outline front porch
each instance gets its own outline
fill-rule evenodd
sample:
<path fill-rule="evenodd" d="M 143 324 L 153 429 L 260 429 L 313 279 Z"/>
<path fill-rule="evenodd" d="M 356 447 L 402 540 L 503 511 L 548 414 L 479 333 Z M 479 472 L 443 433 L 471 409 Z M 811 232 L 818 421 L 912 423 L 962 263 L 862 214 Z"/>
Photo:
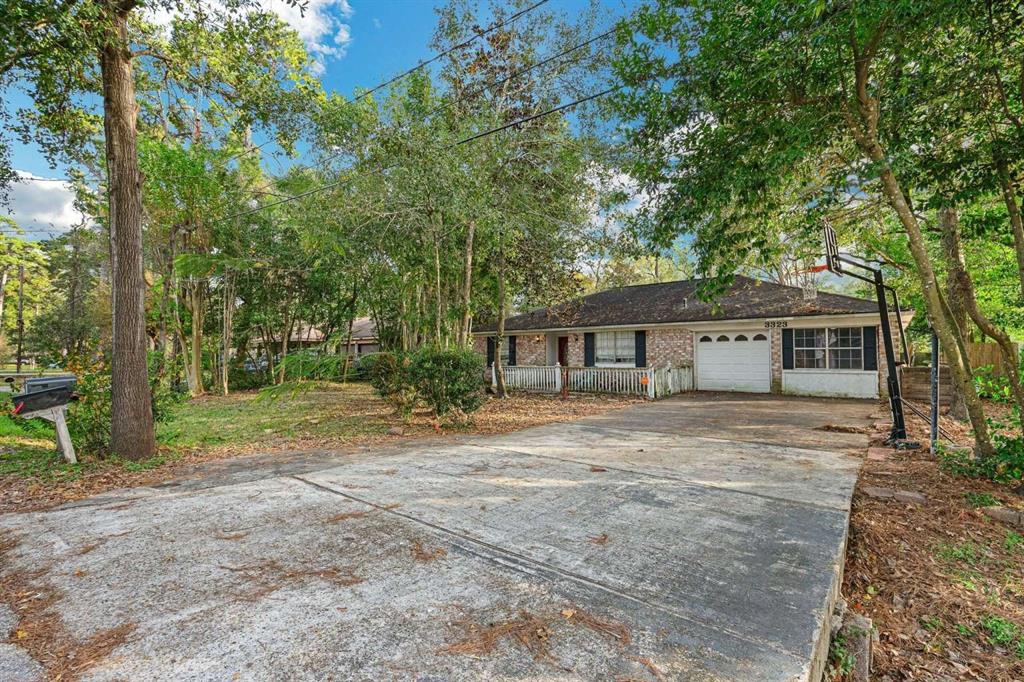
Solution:
<path fill-rule="evenodd" d="M 693 390 L 693 375 L 691 367 L 630 368 L 596 367 L 582 367 L 551 365 L 545 366 L 515 365 L 501 368 L 508 389 L 550 393 L 571 392 L 606 393 L 641 396 L 654 399 Z M 488 373 L 492 386 L 496 386 L 496 376 L 492 367 L 488 367 Z"/>

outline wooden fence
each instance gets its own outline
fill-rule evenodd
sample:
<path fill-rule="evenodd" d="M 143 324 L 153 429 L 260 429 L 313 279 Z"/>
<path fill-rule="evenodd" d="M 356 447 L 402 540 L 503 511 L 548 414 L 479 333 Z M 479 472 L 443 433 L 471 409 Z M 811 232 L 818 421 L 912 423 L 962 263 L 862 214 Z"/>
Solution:
<path fill-rule="evenodd" d="M 506 388 L 535 392 L 560 393 L 565 380 L 568 392 L 582 392 L 645 396 L 651 399 L 693 390 L 693 376 L 691 367 L 634 368 L 586 367 L 534 366 L 517 366 L 503 367 Z M 492 371 L 491 384 L 497 383 Z"/>
<path fill-rule="evenodd" d="M 992 366 L 994 375 L 1003 375 L 1005 372 L 1003 365 L 1000 349 L 997 343 L 991 342 L 983 343 L 968 343 L 967 346 L 968 355 L 972 368 L 978 368 L 984 366 Z M 1018 345 L 1014 344 L 1015 354 L 1020 363 L 1020 350 Z"/>

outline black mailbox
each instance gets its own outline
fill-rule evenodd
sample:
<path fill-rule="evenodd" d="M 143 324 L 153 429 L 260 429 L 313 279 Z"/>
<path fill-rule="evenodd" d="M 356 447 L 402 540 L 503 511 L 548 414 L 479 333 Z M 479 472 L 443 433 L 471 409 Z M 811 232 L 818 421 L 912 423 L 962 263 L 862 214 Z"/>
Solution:
<path fill-rule="evenodd" d="M 14 407 L 14 414 L 23 415 L 65 405 L 75 399 L 74 393 L 71 387 L 65 386 L 59 386 L 55 388 L 22 393 L 12 396 Z"/>

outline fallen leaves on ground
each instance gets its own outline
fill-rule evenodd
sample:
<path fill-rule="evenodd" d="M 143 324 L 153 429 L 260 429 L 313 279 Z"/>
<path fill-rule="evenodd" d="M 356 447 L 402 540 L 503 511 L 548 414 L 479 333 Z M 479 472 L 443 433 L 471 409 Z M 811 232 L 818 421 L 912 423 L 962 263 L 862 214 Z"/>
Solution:
<path fill-rule="evenodd" d="M 1019 508 L 1024 507 L 1024 500 L 1002 484 L 951 476 L 943 471 L 926 449 L 892 452 L 886 460 L 865 460 L 853 502 L 843 591 L 852 608 L 869 616 L 879 632 L 879 642 L 874 651 L 874 680 L 931 680 L 938 679 L 1007 681 L 1024 679 L 1024 540 L 1018 530 L 988 518 L 970 502 L 981 499 Z M 916 505 L 871 498 L 862 492 L 865 485 L 918 492 L 927 496 L 928 504 Z M 971 442 L 969 427 L 944 416 L 941 426 L 963 444 Z M 908 436 L 927 444 L 928 426 L 914 415 L 907 415 Z"/>
<path fill-rule="evenodd" d="M 300 395 L 304 410 L 312 406 L 332 419 L 321 419 L 316 415 L 307 415 L 291 424 L 286 434 L 262 434 L 253 441 L 188 448 L 160 447 L 157 463 L 142 469 L 134 464 L 81 457 L 83 465 L 70 476 L 30 477 L 14 474 L 0 476 L 0 513 L 40 510 L 117 489 L 153 485 L 198 474 L 207 463 L 252 455 L 307 456 L 323 450 L 324 455 L 353 452 L 368 446 L 389 445 L 412 439 L 445 438 L 454 435 L 484 435 L 506 433 L 551 423 L 569 421 L 642 402 L 639 398 L 597 395 L 575 394 L 565 399 L 554 395 L 517 394 L 501 400 L 490 396 L 468 423 L 438 428 L 437 420 L 427 411 L 418 411 L 406 422 L 362 384 L 350 384 Z M 232 420 L 230 405 L 251 405 L 257 395 L 251 392 L 222 396 L 204 396 L 191 401 L 189 414 L 201 414 L 207 407 L 225 420 Z M 269 410 L 289 410 L 289 399 L 281 398 L 268 406 Z M 336 424 L 353 422 L 350 432 Z M 388 433 L 392 428 L 400 428 L 402 433 Z M 207 423 L 204 428 L 216 431 Z"/>

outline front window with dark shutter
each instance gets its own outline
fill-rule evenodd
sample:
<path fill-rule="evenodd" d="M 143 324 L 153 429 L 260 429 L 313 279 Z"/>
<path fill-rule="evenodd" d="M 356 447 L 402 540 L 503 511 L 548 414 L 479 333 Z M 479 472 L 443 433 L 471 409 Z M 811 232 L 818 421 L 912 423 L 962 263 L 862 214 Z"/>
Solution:
<path fill-rule="evenodd" d="M 635 352 L 635 332 L 631 331 L 617 332 L 595 332 L 595 360 L 598 365 L 612 365 L 635 366 L 636 357 Z"/>

